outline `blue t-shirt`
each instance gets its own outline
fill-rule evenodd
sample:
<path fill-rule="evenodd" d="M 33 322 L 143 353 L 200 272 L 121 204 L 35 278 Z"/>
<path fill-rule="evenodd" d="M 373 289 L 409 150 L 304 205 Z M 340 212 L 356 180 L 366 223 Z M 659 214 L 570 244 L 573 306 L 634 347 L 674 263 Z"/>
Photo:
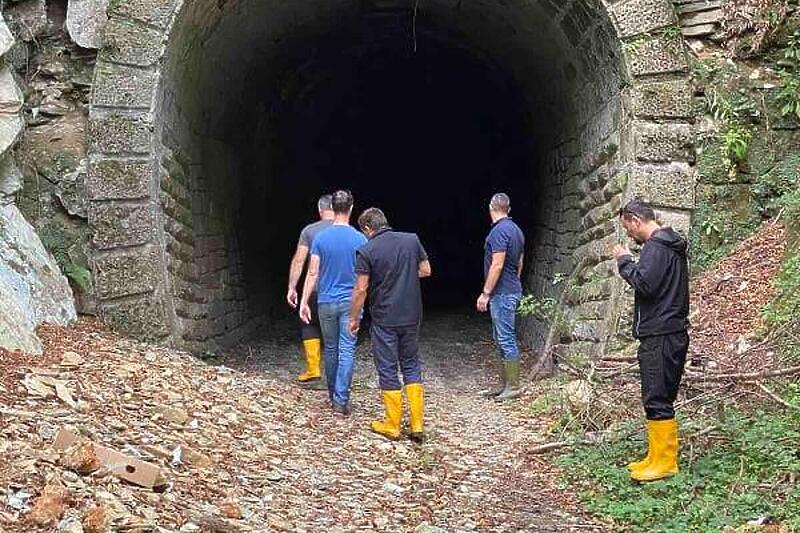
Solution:
<path fill-rule="evenodd" d="M 485 241 L 484 276 L 488 275 L 489 268 L 491 264 L 493 254 L 499 252 L 505 252 L 506 256 L 502 271 L 492 294 L 522 294 L 522 287 L 518 272 L 519 261 L 524 251 L 525 241 L 523 232 L 509 217 L 505 217 L 495 223 Z"/>
<path fill-rule="evenodd" d="M 312 244 L 311 254 L 320 257 L 320 267 L 317 292 L 319 304 L 332 303 L 342 303 L 350 300 L 356 277 L 355 271 L 356 251 L 367 242 L 366 237 L 351 226 L 334 224 L 317 235 Z"/>

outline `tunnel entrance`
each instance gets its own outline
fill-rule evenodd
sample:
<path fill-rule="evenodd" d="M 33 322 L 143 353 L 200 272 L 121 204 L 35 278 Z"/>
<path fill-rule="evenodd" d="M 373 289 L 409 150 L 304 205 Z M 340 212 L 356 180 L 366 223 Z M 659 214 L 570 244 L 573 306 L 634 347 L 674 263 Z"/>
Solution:
<path fill-rule="evenodd" d="M 109 31 L 113 45 L 101 52 L 92 111 L 94 141 L 89 189 L 93 190 L 94 268 L 106 320 L 124 330 L 164 336 L 191 349 L 229 345 L 254 334 L 273 318 L 287 312 L 284 300 L 288 263 L 301 227 L 315 218 L 315 199 L 322 193 L 345 187 L 354 193 L 357 213 L 371 205 L 383 208 L 395 229 L 418 232 L 436 269 L 424 295 L 428 308 L 470 306 L 481 285 L 483 239 L 490 226 L 486 205 L 492 193 L 504 190 L 512 197 L 512 215 L 527 234 L 525 290 L 540 296 L 558 298 L 584 325 L 559 336 L 601 347 L 609 335 L 608 316 L 615 305 L 613 273 L 604 247 L 618 237 L 611 218 L 625 195 L 646 196 L 681 218 L 692 205 L 678 205 L 646 176 L 667 176 L 673 184 L 689 173 L 681 158 L 687 146 L 684 124 L 660 126 L 647 122 L 639 134 L 635 116 L 685 115 L 682 46 L 666 31 L 675 17 L 660 1 L 631 0 L 617 4 L 613 16 L 600 1 L 476 2 L 377 0 L 279 3 L 242 0 L 186 2 L 144 0 L 112 6 Z M 549 325 L 531 318 L 523 326 L 523 338 L 534 348 L 548 341 Z M 671 91 L 635 92 L 638 78 Z M 626 50 L 619 35 L 637 44 Z M 571 279 L 568 291 L 560 280 Z"/>
<path fill-rule="evenodd" d="M 482 239 L 490 225 L 486 207 L 492 192 L 507 191 L 514 199 L 513 214 L 524 228 L 534 226 L 536 120 L 529 114 L 522 89 L 504 68 L 477 53 L 446 40 L 438 28 L 421 24 L 415 28 L 409 13 L 383 14 L 378 22 L 384 30 L 376 34 L 374 16 L 356 20 L 352 28 L 333 27 L 334 34 L 289 40 L 275 52 L 281 64 L 277 75 L 267 70 L 251 73 L 249 92 L 261 114 L 249 117 L 253 124 L 244 130 L 263 132 L 242 154 L 252 171 L 243 176 L 245 182 L 239 228 L 250 292 L 261 294 L 261 305 L 268 311 L 282 287 L 270 287 L 258 273 L 263 264 L 279 257 L 287 262 L 301 226 L 316 217 L 313 201 L 322 193 L 346 187 L 355 194 L 354 224 L 359 212 L 369 206 L 382 207 L 395 229 L 418 232 L 435 266 L 437 275 L 426 281 L 426 302 L 429 306 L 454 307 L 469 305 L 482 283 Z M 275 227 L 274 237 L 268 241 L 263 238 L 264 227 Z"/>

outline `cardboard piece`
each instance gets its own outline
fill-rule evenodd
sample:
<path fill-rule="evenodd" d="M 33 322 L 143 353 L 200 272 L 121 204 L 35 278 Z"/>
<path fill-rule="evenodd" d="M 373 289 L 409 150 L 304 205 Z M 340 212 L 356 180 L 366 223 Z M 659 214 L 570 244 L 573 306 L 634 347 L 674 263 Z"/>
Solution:
<path fill-rule="evenodd" d="M 160 469 L 156 466 L 105 447 L 92 443 L 95 452 L 102 465 L 113 474 L 122 479 L 143 487 L 152 488 L 165 485 L 167 481 Z M 62 427 L 55 438 L 54 448 L 62 452 L 80 440 L 80 437 Z"/>

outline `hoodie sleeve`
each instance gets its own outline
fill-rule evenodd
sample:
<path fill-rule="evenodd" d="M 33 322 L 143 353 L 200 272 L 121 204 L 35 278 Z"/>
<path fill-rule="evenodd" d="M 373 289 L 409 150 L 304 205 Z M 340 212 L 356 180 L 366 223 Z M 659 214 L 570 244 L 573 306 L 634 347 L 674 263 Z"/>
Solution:
<path fill-rule="evenodd" d="M 643 298 L 650 298 L 656 295 L 662 284 L 668 263 L 663 247 L 651 244 L 642 247 L 638 263 L 634 262 L 633 257 L 629 255 L 619 258 L 618 265 L 620 276 L 636 290 Z"/>

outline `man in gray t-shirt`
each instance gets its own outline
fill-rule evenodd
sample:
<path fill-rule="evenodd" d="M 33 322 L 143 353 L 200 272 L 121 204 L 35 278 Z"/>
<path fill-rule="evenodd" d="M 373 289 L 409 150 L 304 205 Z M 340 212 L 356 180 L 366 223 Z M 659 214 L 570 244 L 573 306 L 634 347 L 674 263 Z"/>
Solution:
<path fill-rule="evenodd" d="M 296 251 L 290 264 L 288 288 L 286 299 L 289 305 L 296 310 L 298 303 L 297 285 L 305 269 L 310 250 L 314 240 L 318 234 L 332 225 L 334 216 L 331 203 L 332 197 L 326 194 L 319 198 L 318 205 L 320 220 L 306 226 L 301 232 Z M 298 381 L 302 383 L 317 382 L 321 379 L 321 334 L 316 307 L 316 295 L 312 295 L 309 301 L 312 306 L 312 320 L 309 324 L 301 323 L 301 331 L 307 366 L 306 371 L 298 376 Z"/>

